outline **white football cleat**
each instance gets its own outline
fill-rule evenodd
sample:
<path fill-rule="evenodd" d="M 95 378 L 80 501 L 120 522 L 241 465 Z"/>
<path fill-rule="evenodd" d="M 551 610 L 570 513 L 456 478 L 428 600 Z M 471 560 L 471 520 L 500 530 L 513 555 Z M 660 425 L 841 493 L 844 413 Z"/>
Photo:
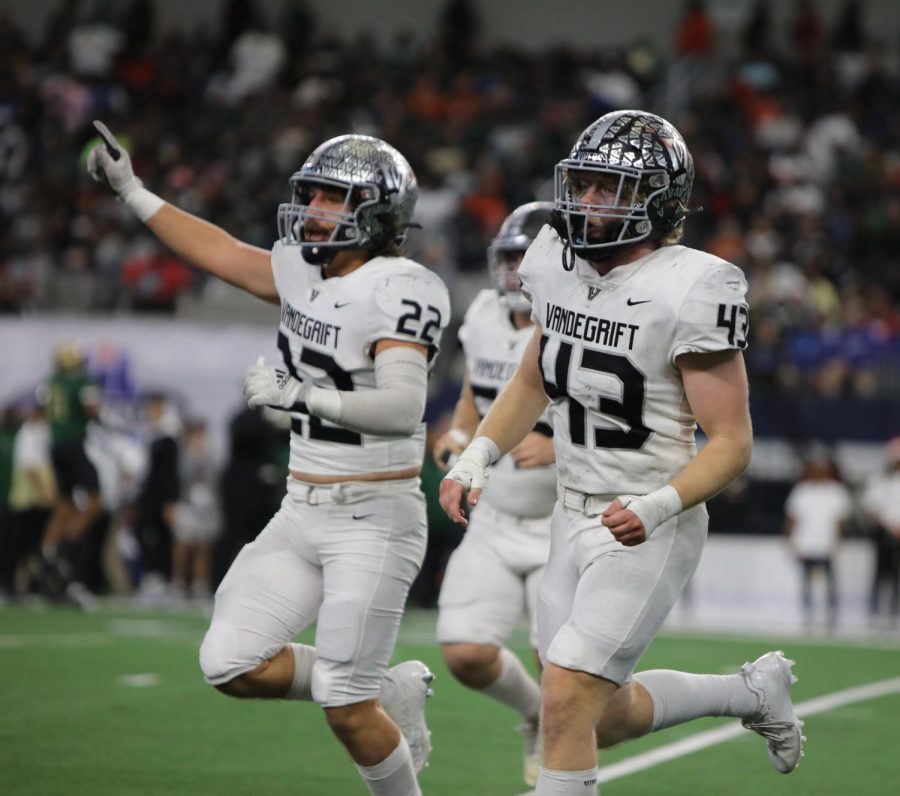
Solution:
<path fill-rule="evenodd" d="M 384 677 L 380 697 L 383 708 L 399 728 L 409 745 L 415 771 L 419 773 L 427 763 L 431 748 L 430 732 L 426 722 L 425 707 L 426 699 L 434 694 L 429 685 L 435 676 L 422 661 L 410 660 L 398 664 L 387 670 Z"/>
<path fill-rule="evenodd" d="M 532 787 L 536 785 L 543 756 L 543 749 L 542 736 L 538 720 L 527 720 L 517 727 L 517 731 L 523 736 L 523 777 L 525 784 Z"/>
<path fill-rule="evenodd" d="M 790 696 L 791 686 L 798 680 L 791 670 L 795 661 L 785 658 L 783 651 L 773 651 L 765 654 L 752 663 L 745 663 L 740 670 L 748 689 L 760 698 L 759 709 L 742 720 L 743 726 L 756 732 L 766 739 L 768 746 L 768 753 L 771 764 L 779 773 L 788 774 L 795 769 L 804 753 L 803 744 L 806 739 L 802 732 L 803 723 L 794 711 Z"/>

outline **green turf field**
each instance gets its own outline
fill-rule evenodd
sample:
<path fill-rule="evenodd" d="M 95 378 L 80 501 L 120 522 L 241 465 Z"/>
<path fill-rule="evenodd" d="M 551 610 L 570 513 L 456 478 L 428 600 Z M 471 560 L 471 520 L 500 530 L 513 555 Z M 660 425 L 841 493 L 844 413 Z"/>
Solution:
<path fill-rule="evenodd" d="M 0 607 L 0 793 L 4 796 L 158 796 L 277 796 L 338 796 L 368 793 L 314 706 L 292 702 L 241 702 L 224 697 L 202 683 L 196 653 L 207 620 L 196 612 L 107 610 L 92 614 L 36 607 Z M 735 738 L 604 783 L 603 796 L 684 795 L 892 796 L 900 792 L 900 693 L 894 692 L 818 712 L 807 719 L 808 752 L 798 771 L 786 777 L 769 769 L 762 739 L 745 731 Z M 513 796 L 525 790 L 520 778 L 520 747 L 515 714 L 458 686 L 448 674 L 433 643 L 433 614 L 413 612 L 405 621 L 396 659 L 420 657 L 436 671 L 435 696 L 428 706 L 435 750 L 421 780 L 425 796 Z M 801 703 L 849 688 L 900 677 L 900 640 L 862 643 L 665 634 L 656 641 L 640 668 L 672 667 L 691 671 L 728 672 L 772 647 L 781 647 L 798 660 L 795 701 Z M 713 728 L 735 724 L 733 719 L 695 721 L 603 754 L 602 765 L 611 765 Z M 524 651 L 524 636 L 518 635 L 515 647 Z"/>

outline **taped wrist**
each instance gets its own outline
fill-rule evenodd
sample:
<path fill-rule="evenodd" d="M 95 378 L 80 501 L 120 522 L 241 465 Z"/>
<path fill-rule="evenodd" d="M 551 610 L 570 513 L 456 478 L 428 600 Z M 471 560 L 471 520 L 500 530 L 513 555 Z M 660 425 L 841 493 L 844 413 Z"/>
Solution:
<path fill-rule="evenodd" d="M 648 538 L 655 528 L 681 512 L 683 508 L 681 497 L 675 488 L 669 484 L 644 496 L 630 496 L 620 497 L 620 502 L 640 519 L 644 527 L 645 533 Z"/>
<path fill-rule="evenodd" d="M 136 177 L 133 184 L 121 193 L 120 198 L 123 203 L 130 208 L 141 221 L 145 222 L 151 217 L 165 204 L 164 200 L 144 187 Z"/>
<path fill-rule="evenodd" d="M 460 458 L 470 459 L 476 462 L 485 469 L 498 460 L 501 455 L 500 449 L 494 441 L 488 437 L 484 436 L 480 436 L 475 438 L 463 452 L 460 456 Z"/>
<path fill-rule="evenodd" d="M 485 436 L 479 436 L 474 439 L 459 456 L 456 462 L 443 479 L 456 481 L 466 490 L 483 488 L 488 477 L 488 467 L 499 459 L 501 455 L 499 448 L 493 440 Z"/>
<path fill-rule="evenodd" d="M 306 397 L 306 403 L 310 413 L 354 431 L 381 436 L 409 436 L 415 432 L 423 416 L 427 393 L 427 362 L 424 354 L 408 346 L 392 346 L 375 356 L 375 389 L 362 391 L 341 391 L 312 387 Z"/>

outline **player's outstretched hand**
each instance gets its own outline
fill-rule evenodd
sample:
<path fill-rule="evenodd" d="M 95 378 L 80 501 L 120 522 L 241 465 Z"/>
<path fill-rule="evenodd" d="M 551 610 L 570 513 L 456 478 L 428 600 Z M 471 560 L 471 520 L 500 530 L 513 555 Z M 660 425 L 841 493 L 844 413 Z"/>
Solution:
<path fill-rule="evenodd" d="M 468 524 L 468 510 L 476 505 L 480 497 L 481 489 L 466 490 L 460 482 L 450 479 L 448 475 L 440 483 L 440 504 L 447 515 L 454 523 L 466 528 Z"/>
<path fill-rule="evenodd" d="M 260 356 L 255 364 L 249 367 L 245 373 L 242 384 L 243 393 L 249 407 L 254 408 L 266 405 L 288 410 L 304 399 L 309 389 L 305 389 L 305 384 L 293 378 L 283 371 L 266 364 L 265 357 Z"/>
<path fill-rule="evenodd" d="M 134 174 L 129 154 L 119 143 L 103 122 L 96 120 L 92 123 L 104 142 L 92 148 L 87 160 L 87 169 L 93 179 L 98 182 L 104 182 L 120 197 L 124 196 L 134 189 L 141 187 L 141 183 Z"/>
<path fill-rule="evenodd" d="M 468 523 L 467 517 L 468 509 L 473 507 L 478 503 L 483 488 L 488 478 L 487 469 L 500 455 L 495 443 L 486 437 L 482 436 L 476 438 L 459 456 L 457 461 L 442 480 L 440 488 L 440 503 L 445 512 L 454 523 L 467 527 Z"/>
<path fill-rule="evenodd" d="M 623 500 L 617 497 L 601 515 L 601 522 L 623 546 L 636 546 L 646 541 L 647 536 L 641 519 L 632 511 L 623 505 Z"/>

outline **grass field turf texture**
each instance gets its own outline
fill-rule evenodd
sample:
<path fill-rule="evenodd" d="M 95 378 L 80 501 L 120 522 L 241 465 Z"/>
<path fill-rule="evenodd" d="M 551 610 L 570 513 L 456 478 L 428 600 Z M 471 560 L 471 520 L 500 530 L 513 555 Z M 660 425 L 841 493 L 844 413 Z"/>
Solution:
<path fill-rule="evenodd" d="M 108 606 L 93 614 L 39 606 L 0 607 L 0 793 L 4 796 L 258 796 L 363 796 L 367 793 L 348 758 L 332 737 L 317 707 L 295 702 L 240 701 L 224 697 L 202 683 L 196 653 L 208 620 L 199 611 L 129 611 Z M 744 730 L 738 737 L 604 783 L 602 796 L 680 795 L 896 796 L 900 791 L 900 693 L 895 692 L 807 716 L 808 751 L 799 769 L 787 777 L 770 769 L 762 738 Z M 445 669 L 433 639 L 434 613 L 415 611 L 406 616 L 394 661 L 415 657 L 426 661 L 438 676 L 428 710 L 435 750 L 420 780 L 425 796 L 513 796 L 522 792 L 520 737 L 512 730 L 518 719 L 511 711 L 458 685 Z M 802 703 L 845 689 L 900 677 L 900 638 L 844 642 L 834 639 L 721 636 L 665 632 L 655 641 L 639 668 L 673 668 L 697 672 L 729 673 L 771 648 L 782 648 L 797 661 L 795 702 Z M 710 729 L 736 723 L 734 719 L 704 719 L 652 735 L 601 754 L 601 769 Z M 518 632 L 511 646 L 525 652 L 525 634 Z"/>

